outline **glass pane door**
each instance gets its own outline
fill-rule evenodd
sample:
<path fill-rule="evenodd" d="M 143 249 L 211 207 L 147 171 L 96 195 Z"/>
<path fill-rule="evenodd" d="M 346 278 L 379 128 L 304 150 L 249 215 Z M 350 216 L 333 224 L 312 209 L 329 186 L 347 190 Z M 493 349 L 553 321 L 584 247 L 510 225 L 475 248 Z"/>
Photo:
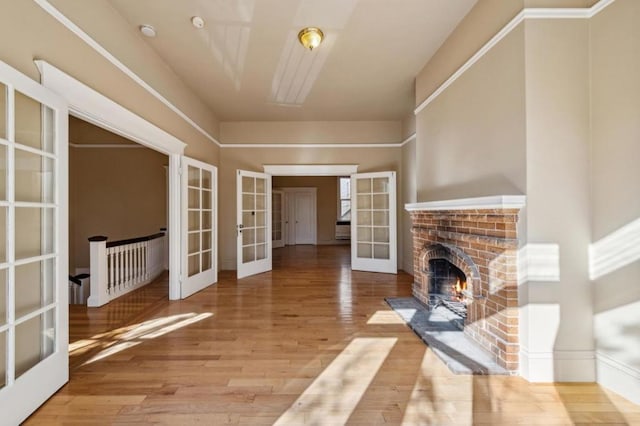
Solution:
<path fill-rule="evenodd" d="M 265 174 L 238 170 L 237 183 L 238 223 L 237 227 L 238 253 L 237 265 L 239 278 L 271 270 L 271 250 L 272 246 L 271 231 L 272 218 L 271 209 L 271 177 Z"/>
<path fill-rule="evenodd" d="M 184 156 L 182 161 L 183 179 L 182 191 L 183 199 L 183 275 L 183 281 L 181 291 L 182 299 L 216 282 L 217 282 L 217 172 L 216 167 Z"/>
<path fill-rule="evenodd" d="M 352 190 L 352 213 L 351 217 L 352 229 L 352 253 L 352 269 L 379 272 L 397 273 L 396 213 L 396 193 L 395 172 L 382 172 L 380 173 L 356 174 L 352 176 L 351 186 Z"/>
<path fill-rule="evenodd" d="M 67 216 L 67 157 L 68 113 L 66 105 L 55 95 L 11 68 L 0 62 L 0 411 L 6 424 L 18 424 L 68 380 L 67 249 L 68 245 Z"/>
<path fill-rule="evenodd" d="M 273 248 L 284 247 L 284 194 L 282 191 L 272 190 L 272 240 Z"/>

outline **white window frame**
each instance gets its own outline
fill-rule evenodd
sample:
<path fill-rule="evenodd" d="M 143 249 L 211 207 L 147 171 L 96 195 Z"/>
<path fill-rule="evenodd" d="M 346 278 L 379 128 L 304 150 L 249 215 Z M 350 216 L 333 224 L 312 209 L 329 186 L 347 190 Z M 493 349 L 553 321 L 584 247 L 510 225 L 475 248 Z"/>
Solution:
<path fill-rule="evenodd" d="M 342 198 L 341 184 L 341 180 L 344 180 L 348 181 L 350 186 L 351 176 L 337 176 L 337 204 L 338 202 L 337 211 L 337 221 L 345 221 L 350 222 L 351 218 L 351 187 L 350 189 L 350 193 L 348 198 Z M 349 219 L 344 219 L 341 214 L 342 206 L 342 201 L 349 201 Z"/>

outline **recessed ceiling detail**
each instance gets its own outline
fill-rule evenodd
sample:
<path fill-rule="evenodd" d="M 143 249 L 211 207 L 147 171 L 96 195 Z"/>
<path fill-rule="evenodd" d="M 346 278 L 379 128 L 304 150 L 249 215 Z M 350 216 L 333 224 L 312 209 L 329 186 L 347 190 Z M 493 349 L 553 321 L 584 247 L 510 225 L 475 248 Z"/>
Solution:
<path fill-rule="evenodd" d="M 107 0 L 137 32 L 140 23 L 152 23 L 158 34 L 149 44 L 184 83 L 206 103 L 220 121 L 328 121 L 339 120 L 370 121 L 403 119 L 415 109 L 414 78 L 477 0 L 205 0 Z M 301 28 L 319 27 L 326 36 L 320 46 L 310 51 L 300 45 L 297 36 Z M 98 15 L 86 13 L 77 24 L 99 40 L 109 36 L 95 28 L 105 28 Z M 60 10 L 73 16 L 73 8 L 87 8 L 84 2 L 64 1 Z M 154 85 L 154 70 L 147 69 L 140 75 Z M 205 23 L 202 29 L 193 28 L 192 17 L 201 17 Z M 122 31 L 123 27 L 114 20 L 112 31 Z M 123 57 L 124 65 L 139 66 Z M 128 50 L 124 49 L 110 52 L 117 56 Z"/>
<path fill-rule="evenodd" d="M 297 12 L 292 23 L 292 28 L 288 33 L 273 80 L 271 94 L 269 101 L 280 106 L 300 106 L 304 103 L 319 75 L 329 55 L 340 32 L 348 21 L 356 5 L 359 0 L 323 0 L 321 8 L 315 0 L 304 0 L 299 3 Z M 299 45 L 298 40 L 302 31 L 298 32 L 299 25 L 314 20 L 324 29 L 322 49 L 307 51 Z"/>
<path fill-rule="evenodd" d="M 212 24 L 206 28 L 204 19 L 198 15 L 192 18 L 192 25 L 204 31 L 198 31 L 198 35 L 201 41 L 223 70 L 225 75 L 230 79 L 236 91 L 240 90 L 242 83 L 242 79 L 251 31 L 251 26 L 255 5 L 255 0 L 226 1 L 222 0 L 204 1 L 199 3 L 203 16 L 208 17 Z"/>

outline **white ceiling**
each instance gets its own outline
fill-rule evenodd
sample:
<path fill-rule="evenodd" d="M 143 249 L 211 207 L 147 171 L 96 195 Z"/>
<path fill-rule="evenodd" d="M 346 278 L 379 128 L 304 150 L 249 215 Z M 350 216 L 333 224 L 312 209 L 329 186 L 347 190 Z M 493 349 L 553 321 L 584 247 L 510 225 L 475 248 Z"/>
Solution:
<path fill-rule="evenodd" d="M 401 120 L 414 108 L 414 78 L 477 0 L 157 0 L 110 0 L 111 4 L 134 28 L 146 23 L 155 26 L 157 37 L 146 40 L 188 86 L 192 88 L 210 107 L 221 121 L 302 120 Z M 296 40 L 297 31 L 306 26 L 318 26 L 324 31 L 326 38 L 322 45 L 312 52 L 304 50 Z M 206 20 L 205 28 L 197 31 L 189 20 L 197 14 Z"/>

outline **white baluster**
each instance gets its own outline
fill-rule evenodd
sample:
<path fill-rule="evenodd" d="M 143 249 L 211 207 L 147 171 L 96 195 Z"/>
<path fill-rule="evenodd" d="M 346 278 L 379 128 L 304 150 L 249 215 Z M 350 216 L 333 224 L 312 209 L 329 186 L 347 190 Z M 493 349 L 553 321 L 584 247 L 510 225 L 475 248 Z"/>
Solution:
<path fill-rule="evenodd" d="M 116 268 L 114 289 L 117 293 L 120 289 L 121 277 L 121 248 L 119 245 L 116 250 L 115 256 L 115 260 Z"/>
<path fill-rule="evenodd" d="M 131 261 L 131 246 L 129 245 L 125 246 L 125 250 L 126 264 L 125 269 L 126 275 L 125 284 L 125 288 L 128 288 L 131 284 L 131 270 L 132 266 Z"/>
<path fill-rule="evenodd" d="M 109 299 L 107 277 L 107 264 L 106 243 L 107 237 L 99 236 L 89 238 L 90 244 L 90 290 L 91 294 L 87 302 L 88 306 L 93 307 L 101 306 L 108 303 Z"/>
<path fill-rule="evenodd" d="M 149 258 L 150 250 L 149 243 L 147 240 L 144 244 L 144 280 L 146 281 L 150 279 L 149 266 Z"/>
<path fill-rule="evenodd" d="M 146 281 L 145 274 L 145 244 L 146 243 L 142 242 L 139 249 L 140 267 L 140 277 L 141 281 Z"/>
<path fill-rule="evenodd" d="M 112 288 L 113 287 L 114 275 L 114 267 L 113 252 L 113 248 L 109 248 L 107 249 L 108 269 L 108 287 L 110 292 Z"/>
<path fill-rule="evenodd" d="M 138 251 L 139 243 L 135 243 L 132 249 L 133 262 L 134 264 L 133 269 L 132 280 L 134 285 L 136 285 L 140 282 L 139 278 L 138 263 Z"/>

